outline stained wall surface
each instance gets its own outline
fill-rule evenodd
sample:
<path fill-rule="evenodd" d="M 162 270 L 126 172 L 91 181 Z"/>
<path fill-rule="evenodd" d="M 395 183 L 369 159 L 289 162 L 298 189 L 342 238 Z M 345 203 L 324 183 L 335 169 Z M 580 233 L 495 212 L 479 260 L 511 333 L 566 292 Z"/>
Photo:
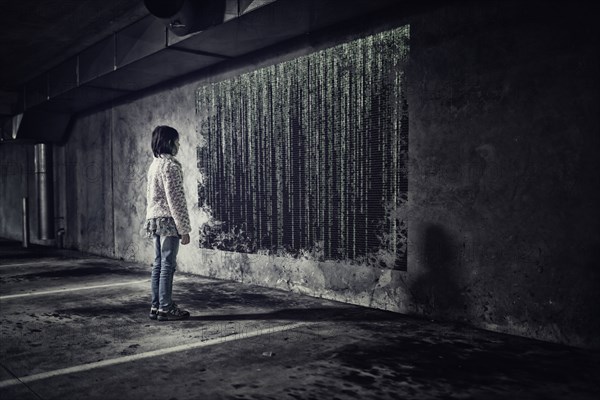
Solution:
<path fill-rule="evenodd" d="M 24 242 L 23 231 L 24 224 L 23 217 L 23 206 L 24 198 L 28 208 L 27 231 L 27 244 L 52 245 L 53 241 L 40 239 L 38 223 L 38 200 L 36 188 L 37 183 L 34 162 L 34 145 L 15 143 L 0 146 L 0 237 Z"/>
<path fill-rule="evenodd" d="M 412 306 L 426 314 L 476 321 L 480 326 L 546 339 L 574 343 L 597 342 L 600 315 L 595 297 L 599 290 L 598 253 L 599 181 L 597 152 L 599 143 L 598 96 L 598 34 L 583 9 L 566 9 L 550 4 L 546 7 L 529 7 L 523 4 L 490 3 L 487 7 L 463 7 L 448 9 L 414 19 L 412 26 L 413 36 L 410 105 L 411 110 L 410 187 L 412 209 L 409 237 L 413 238 L 412 266 L 420 272 L 409 275 Z"/>
<path fill-rule="evenodd" d="M 27 196 L 28 176 L 32 174 L 32 168 L 28 166 L 28 161 L 32 154 L 26 146 L 20 145 L 2 145 L 0 149 L 0 205 L 0 235 L 9 239 L 22 240 L 22 199 Z"/>
<path fill-rule="evenodd" d="M 152 263 L 152 248 L 141 232 L 145 217 L 145 172 L 151 161 L 150 133 L 157 124 L 173 125 L 181 132 L 179 160 L 183 163 L 185 187 L 192 224 L 192 244 L 180 249 L 178 270 L 277 288 L 373 307 L 464 322 L 487 329 L 581 346 L 599 347 L 600 316 L 597 299 L 600 277 L 597 266 L 599 237 L 598 110 L 598 32 L 585 11 L 530 8 L 517 2 L 454 4 L 408 17 L 388 17 L 376 25 L 361 28 L 359 35 L 410 24 L 410 60 L 406 71 L 409 114 L 408 258 L 406 271 L 340 262 L 201 249 L 198 245 L 198 230 L 210 219 L 197 202 L 198 183 L 204 181 L 197 167 L 197 147 L 206 143 L 196 123 L 195 96 L 199 87 L 294 58 L 347 39 L 335 37 L 260 54 L 221 66 L 186 82 L 80 116 L 66 145 L 56 151 L 55 162 L 64 165 L 64 173 L 57 177 L 58 195 L 57 209 L 64 212 L 67 246 L 112 257 Z M 14 235 L 14 221 L 0 235 Z M 2 209 L 16 206 L 4 195 Z M 3 176 L 2 181 L 15 188 L 19 183 Z M 3 156 L 7 146 L 0 146 Z"/>

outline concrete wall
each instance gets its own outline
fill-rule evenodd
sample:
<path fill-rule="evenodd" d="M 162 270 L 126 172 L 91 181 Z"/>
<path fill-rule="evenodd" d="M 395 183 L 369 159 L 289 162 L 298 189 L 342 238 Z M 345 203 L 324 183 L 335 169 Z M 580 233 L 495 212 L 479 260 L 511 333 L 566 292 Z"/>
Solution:
<path fill-rule="evenodd" d="M 22 240 L 22 198 L 27 196 L 28 179 L 33 176 L 33 148 L 29 146 L 14 144 L 16 145 L 0 145 L 0 237 L 17 240 Z"/>
<path fill-rule="evenodd" d="M 545 8 L 517 3 L 492 3 L 488 6 L 450 8 L 416 18 L 412 21 L 411 117 L 410 178 L 412 259 L 409 264 L 412 307 L 426 314 L 473 321 L 479 326 L 544 339 L 575 343 L 599 343 L 600 315 L 595 297 L 600 287 L 598 264 L 599 235 L 598 112 L 598 32 L 583 9 L 566 9 L 549 3 Z"/>
<path fill-rule="evenodd" d="M 79 117 L 68 143 L 57 152 L 56 162 L 66 167 L 58 183 L 66 227 L 67 246 L 104 255 L 150 263 L 153 249 L 140 233 L 145 213 L 145 172 L 151 160 L 150 131 L 158 124 L 172 125 L 182 133 L 180 153 L 193 228 L 192 244 L 181 248 L 178 269 L 213 277 L 279 288 L 367 306 L 465 322 L 488 329 L 581 346 L 600 347 L 600 317 L 597 300 L 600 278 L 598 270 L 599 218 L 598 97 L 598 31 L 590 21 L 591 11 L 528 7 L 517 2 L 480 2 L 469 5 L 454 5 L 406 18 L 391 18 L 365 29 L 370 31 L 411 24 L 411 58 L 408 75 L 410 121 L 409 220 L 408 271 L 398 271 L 338 263 L 201 249 L 196 246 L 198 229 L 208 218 L 197 206 L 197 183 L 201 178 L 196 167 L 196 147 L 204 142 L 195 124 L 195 91 L 199 86 L 314 51 L 312 45 L 298 45 L 287 51 L 274 51 L 225 65 L 189 82 Z M 324 45 L 334 45 L 340 38 L 325 39 Z M 5 232 L 12 234 L 14 221 Z"/>
<path fill-rule="evenodd" d="M 38 215 L 38 202 L 36 186 L 37 184 L 34 163 L 34 145 L 18 142 L 9 144 L 3 143 L 0 147 L 0 237 L 13 240 L 23 241 L 23 198 L 27 197 L 28 217 L 28 243 L 40 245 L 54 245 L 54 240 L 43 240 L 39 238 Z M 53 179 L 55 179 L 56 171 L 53 171 Z"/>

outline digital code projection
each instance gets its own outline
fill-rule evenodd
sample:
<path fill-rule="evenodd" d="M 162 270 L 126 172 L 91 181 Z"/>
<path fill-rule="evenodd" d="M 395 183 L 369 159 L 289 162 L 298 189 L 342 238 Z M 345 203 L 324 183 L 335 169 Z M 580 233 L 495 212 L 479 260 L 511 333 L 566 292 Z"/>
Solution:
<path fill-rule="evenodd" d="M 203 180 L 198 186 L 199 204 L 211 214 L 211 220 L 200 229 L 200 247 L 248 253 L 259 253 L 373 264 L 380 268 L 406 269 L 407 225 L 406 221 L 408 142 L 408 109 L 405 86 L 405 68 L 409 47 L 409 26 L 367 37 L 202 87 L 197 91 L 196 102 L 199 131 L 206 142 L 197 148 L 198 164 Z"/>

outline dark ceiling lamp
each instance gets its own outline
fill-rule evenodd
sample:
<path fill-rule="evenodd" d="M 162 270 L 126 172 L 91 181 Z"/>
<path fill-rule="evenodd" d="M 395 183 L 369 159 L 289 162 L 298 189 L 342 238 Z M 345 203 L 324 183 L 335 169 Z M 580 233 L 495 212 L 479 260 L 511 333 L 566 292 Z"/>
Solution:
<path fill-rule="evenodd" d="M 149 12 L 156 17 L 162 20 L 173 33 L 178 36 L 184 36 L 195 32 L 204 30 L 212 26 L 220 24 L 224 21 L 225 4 L 227 0 L 144 0 L 144 3 Z"/>

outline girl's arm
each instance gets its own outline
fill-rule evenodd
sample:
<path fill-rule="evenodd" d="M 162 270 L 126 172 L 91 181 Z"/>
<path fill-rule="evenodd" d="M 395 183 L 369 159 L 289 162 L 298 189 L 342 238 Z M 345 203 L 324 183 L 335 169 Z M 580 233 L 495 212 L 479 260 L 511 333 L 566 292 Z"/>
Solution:
<path fill-rule="evenodd" d="M 164 171 L 165 177 L 165 189 L 167 200 L 171 213 L 176 225 L 178 233 L 183 236 L 188 234 L 191 230 L 188 211 L 183 186 L 183 179 L 181 166 L 173 162 L 167 163 Z"/>

